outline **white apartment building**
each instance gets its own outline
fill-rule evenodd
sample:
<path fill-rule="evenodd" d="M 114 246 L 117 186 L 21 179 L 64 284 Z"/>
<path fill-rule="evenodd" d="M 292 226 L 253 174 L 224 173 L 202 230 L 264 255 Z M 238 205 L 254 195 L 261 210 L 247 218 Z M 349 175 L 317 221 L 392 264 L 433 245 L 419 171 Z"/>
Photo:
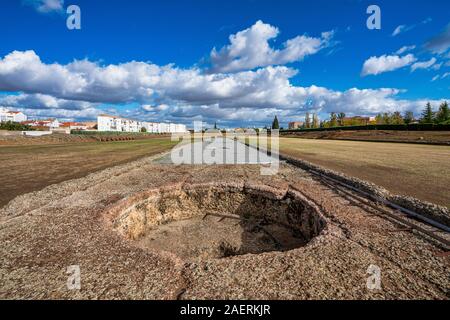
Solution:
<path fill-rule="evenodd" d="M 98 131 L 107 132 L 140 132 L 143 126 L 143 123 L 138 121 L 123 118 L 115 116 L 105 115 L 100 115 L 97 120 L 98 122 Z"/>
<path fill-rule="evenodd" d="M 21 122 L 27 121 L 27 117 L 24 113 L 16 111 L 9 111 L 8 109 L 0 107 L 0 123 L 3 122 L 10 122 L 8 121 L 20 123 Z"/>
<path fill-rule="evenodd" d="M 184 133 L 188 132 L 186 125 L 180 124 L 176 124 L 176 127 L 175 132 L 178 133 Z"/>
<path fill-rule="evenodd" d="M 22 123 L 33 127 L 47 127 L 50 129 L 56 129 L 60 127 L 60 122 L 57 120 L 59 119 L 48 119 L 44 120 L 35 120 L 25 121 Z"/>
<path fill-rule="evenodd" d="M 160 123 L 159 126 L 159 133 L 169 133 L 170 131 L 170 124 L 164 123 Z"/>
<path fill-rule="evenodd" d="M 151 123 L 145 122 L 144 125 L 148 133 L 158 133 L 160 132 L 159 125 L 158 123 Z"/>
<path fill-rule="evenodd" d="M 155 123 L 144 122 L 122 118 L 117 116 L 105 115 L 99 115 L 97 121 L 98 119 L 98 131 L 103 132 L 141 132 L 142 128 L 145 128 L 148 133 L 182 133 L 187 132 L 186 126 L 181 124 Z"/>

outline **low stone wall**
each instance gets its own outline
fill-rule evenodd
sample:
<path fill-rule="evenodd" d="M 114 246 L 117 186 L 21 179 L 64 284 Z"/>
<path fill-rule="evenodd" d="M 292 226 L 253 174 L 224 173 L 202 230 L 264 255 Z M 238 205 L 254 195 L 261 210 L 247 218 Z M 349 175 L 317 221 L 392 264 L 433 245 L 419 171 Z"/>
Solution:
<path fill-rule="evenodd" d="M 22 131 L 22 133 L 24 136 L 33 137 L 38 137 L 45 136 L 53 134 L 53 132 L 51 131 Z"/>

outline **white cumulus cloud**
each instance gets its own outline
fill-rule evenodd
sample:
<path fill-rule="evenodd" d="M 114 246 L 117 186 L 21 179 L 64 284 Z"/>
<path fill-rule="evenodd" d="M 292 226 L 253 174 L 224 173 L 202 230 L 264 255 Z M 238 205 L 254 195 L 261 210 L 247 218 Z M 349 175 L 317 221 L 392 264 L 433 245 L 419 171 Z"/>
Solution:
<path fill-rule="evenodd" d="M 0 96 L 0 105 L 4 105 L 10 107 L 16 107 L 20 108 L 25 106 L 30 109 L 52 109 L 75 110 L 83 110 L 96 107 L 99 104 L 96 104 L 84 101 L 79 101 L 60 99 L 54 97 L 49 95 L 41 94 L 21 94 L 17 95 L 12 95 Z"/>
<path fill-rule="evenodd" d="M 215 47 L 211 52 L 212 72 L 235 72 L 245 70 L 250 70 L 258 67 L 262 67 L 274 65 L 281 65 L 302 60 L 305 57 L 316 53 L 329 45 L 334 35 L 334 31 L 324 32 L 317 38 L 304 35 L 298 36 L 285 42 L 282 49 L 278 50 L 271 47 L 269 41 L 276 38 L 279 34 L 279 29 L 261 21 L 257 21 L 254 25 L 229 37 L 230 44 L 217 51 Z"/>
<path fill-rule="evenodd" d="M 135 109 L 120 111 L 125 116 L 158 121 L 173 121 L 189 123 L 193 119 L 206 121 L 212 123 L 217 120 L 238 124 L 244 121 L 253 121 L 264 124 L 270 123 L 275 113 L 284 119 L 292 119 L 307 111 L 320 113 L 337 112 L 345 112 L 349 114 L 367 115 L 390 111 L 420 110 L 427 101 L 398 99 L 401 90 L 393 88 L 364 89 L 354 88 L 342 91 L 316 86 L 295 86 L 290 79 L 297 74 L 297 70 L 284 66 L 267 66 L 252 70 L 223 73 L 208 73 L 197 67 L 183 69 L 172 65 L 161 66 L 147 62 L 132 61 L 118 64 L 105 65 L 87 60 L 77 60 L 67 64 L 62 64 L 55 62 L 45 62 L 33 51 L 14 51 L 0 59 L 0 91 L 21 93 L 5 95 L 0 99 L 0 104 L 23 111 L 32 116 L 51 116 L 65 118 L 93 118 L 107 107 L 112 109 L 126 103 L 132 103 L 142 106 Z M 413 54 L 403 57 L 398 57 L 392 61 L 388 57 L 372 58 L 372 62 L 368 63 L 366 72 L 375 74 L 416 62 Z M 332 35 L 322 35 L 324 39 Z"/>
<path fill-rule="evenodd" d="M 63 9 L 64 4 L 64 0 L 24 0 L 23 2 L 26 4 L 34 6 L 36 10 L 42 13 L 57 12 L 61 12 Z"/>
<path fill-rule="evenodd" d="M 377 75 L 386 72 L 392 71 L 413 64 L 417 59 L 411 54 L 402 57 L 397 55 L 383 55 L 379 57 L 372 57 L 365 61 L 361 74 L 362 76 L 373 75 Z"/>
<path fill-rule="evenodd" d="M 57 117 L 63 119 L 92 119 L 104 112 L 98 108 L 99 104 L 82 101 L 59 99 L 49 95 L 39 94 L 23 94 L 6 95 L 2 96 L 0 94 L 0 106 L 4 106 L 9 109 L 22 111 L 30 117 Z"/>

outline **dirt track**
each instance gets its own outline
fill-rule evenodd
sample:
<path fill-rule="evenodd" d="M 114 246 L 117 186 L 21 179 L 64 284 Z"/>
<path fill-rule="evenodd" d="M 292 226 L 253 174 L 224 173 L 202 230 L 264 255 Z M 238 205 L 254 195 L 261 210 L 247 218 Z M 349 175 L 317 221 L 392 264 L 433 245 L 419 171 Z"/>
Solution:
<path fill-rule="evenodd" d="M 261 176 L 259 166 L 174 166 L 151 163 L 148 158 L 92 174 L 88 177 L 51 186 L 40 192 L 18 197 L 0 212 L 0 298 L 75 299 L 85 298 L 166 299 L 200 299 L 204 298 L 251 299 L 448 299 L 450 286 L 448 258 L 439 255 L 441 250 L 415 234 L 398 231 L 398 226 L 352 205 L 328 188 L 313 180 L 305 171 L 283 164 L 277 176 Z M 312 206 L 317 206 L 327 220 L 327 228 L 306 246 L 289 251 L 242 255 L 219 259 L 207 259 L 197 262 L 188 262 L 172 254 L 140 248 L 138 244 L 126 239 L 105 223 L 105 210 L 143 191 L 169 185 L 171 190 L 183 188 L 183 184 L 226 183 L 240 185 L 264 185 L 283 195 L 292 185 Z M 67 277 L 66 268 L 72 265 L 80 265 L 82 290 L 72 292 L 66 288 Z M 369 290 L 366 286 L 370 264 L 381 267 L 382 290 Z"/>

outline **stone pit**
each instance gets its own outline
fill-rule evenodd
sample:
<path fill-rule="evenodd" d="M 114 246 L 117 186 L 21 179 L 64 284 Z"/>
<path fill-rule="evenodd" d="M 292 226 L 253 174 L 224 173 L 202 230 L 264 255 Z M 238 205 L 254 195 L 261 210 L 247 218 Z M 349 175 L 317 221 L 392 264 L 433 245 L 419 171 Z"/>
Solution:
<path fill-rule="evenodd" d="M 263 185 L 249 186 L 230 184 L 199 184 L 168 187 L 146 191 L 130 197 L 108 209 L 106 214 L 108 225 L 134 245 L 151 251 L 171 253 L 184 260 L 204 260 L 224 258 L 241 255 L 278 251 L 289 251 L 306 245 L 326 228 L 326 221 L 317 207 L 313 205 L 299 193 L 294 191 L 282 192 Z"/>

